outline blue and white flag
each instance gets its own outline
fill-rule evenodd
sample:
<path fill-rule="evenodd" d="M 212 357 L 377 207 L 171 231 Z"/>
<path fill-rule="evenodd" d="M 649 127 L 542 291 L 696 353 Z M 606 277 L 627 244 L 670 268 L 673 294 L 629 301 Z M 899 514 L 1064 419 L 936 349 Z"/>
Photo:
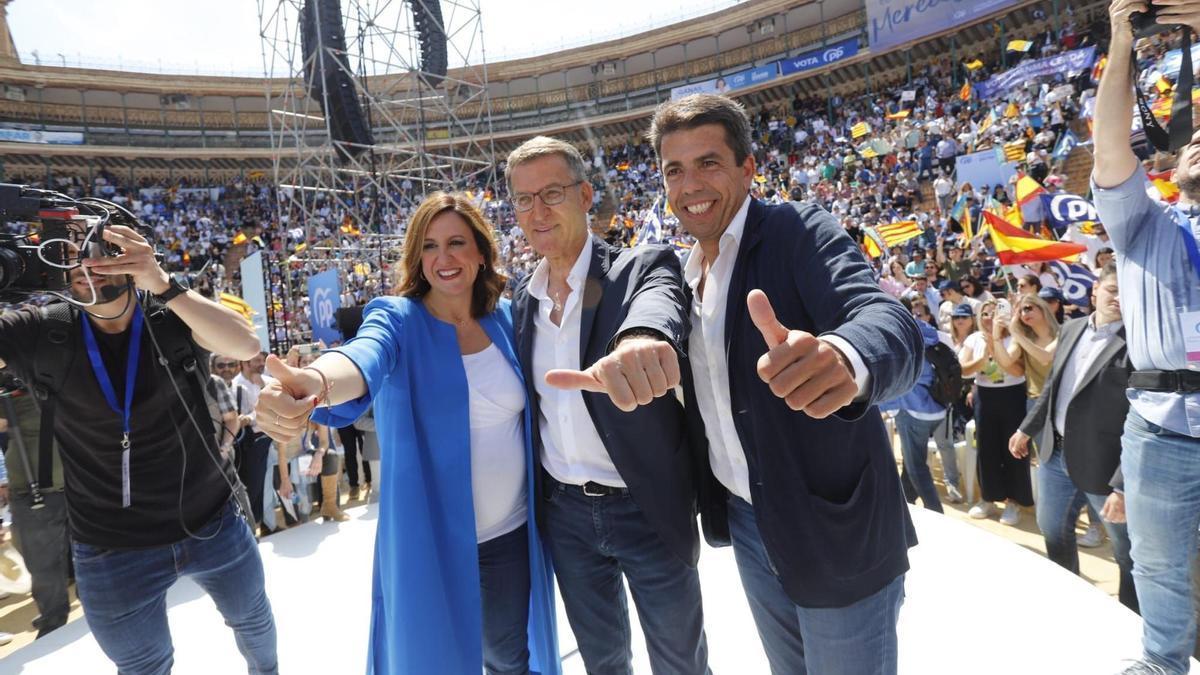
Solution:
<path fill-rule="evenodd" d="M 1092 287 L 1096 280 L 1095 275 L 1085 266 L 1080 264 L 1066 263 L 1062 261 L 1050 261 L 1050 267 L 1060 282 L 1060 289 L 1067 304 L 1085 307 L 1091 306 L 1090 298 Z"/>
<path fill-rule="evenodd" d="M 1062 135 L 1053 151 L 1052 156 L 1053 160 L 1065 160 L 1070 154 L 1080 143 L 1078 138 L 1072 131 L 1067 130 Z"/>
<path fill-rule="evenodd" d="M 654 204 L 644 218 L 642 227 L 636 238 L 636 245 L 649 244 L 658 244 L 662 242 L 663 232 L 662 220 L 659 210 L 659 206 L 662 200 L 656 200 Z"/>
<path fill-rule="evenodd" d="M 1092 226 L 1100 220 L 1098 213 L 1093 204 L 1079 196 L 1063 193 L 1039 195 L 1043 205 L 1043 210 L 1050 222 L 1051 227 L 1058 233 L 1065 231 L 1070 225 L 1077 225 L 1085 229 Z"/>

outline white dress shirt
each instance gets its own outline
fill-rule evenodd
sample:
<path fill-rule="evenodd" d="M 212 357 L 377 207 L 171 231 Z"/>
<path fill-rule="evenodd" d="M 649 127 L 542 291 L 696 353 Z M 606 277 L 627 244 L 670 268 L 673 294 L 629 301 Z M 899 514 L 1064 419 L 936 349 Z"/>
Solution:
<path fill-rule="evenodd" d="M 689 342 L 690 362 L 694 377 L 698 407 L 705 422 L 710 462 L 714 475 L 729 491 L 747 502 L 751 501 L 747 463 L 733 419 L 727 356 L 724 344 L 726 311 L 730 281 L 745 227 L 750 201 L 748 196 L 720 238 L 718 256 L 710 267 L 706 279 L 703 273 L 705 259 L 703 249 L 698 245 L 693 247 L 683 272 L 684 280 L 692 288 L 691 331 Z M 852 365 L 859 397 L 866 391 L 870 376 L 859 353 L 845 340 L 835 335 L 825 335 L 820 338 L 838 348 Z M 698 291 L 702 278 L 704 282 L 703 299 Z"/>
<path fill-rule="evenodd" d="M 1124 324 L 1120 319 L 1096 328 L 1094 312 L 1088 319 L 1085 329 L 1078 339 L 1064 366 L 1055 395 L 1054 428 L 1059 435 L 1064 435 L 1067 409 L 1079 386 L 1083 377 L 1095 361 L 1099 354 L 1111 341 Z"/>
<path fill-rule="evenodd" d="M 581 347 L 582 293 L 591 262 L 593 246 L 590 235 L 566 279 L 570 291 L 564 302 L 559 326 L 549 320 L 554 304 L 548 293 L 549 263 L 544 259 L 538 263 L 529 284 L 529 294 L 539 301 L 534 323 L 533 361 L 532 368 L 535 388 L 540 400 L 539 428 L 542 442 L 541 462 L 553 478 L 565 484 L 581 485 L 590 481 L 613 487 L 626 487 L 608 453 L 583 400 L 582 392 L 562 390 L 545 384 L 545 374 L 552 369 L 581 369 Z"/>
<path fill-rule="evenodd" d="M 239 373 L 233 380 L 233 391 L 236 392 L 236 387 L 241 386 L 244 392 L 241 403 L 242 408 L 247 409 L 252 421 L 251 428 L 254 432 L 260 432 L 257 422 L 255 409 L 261 392 L 262 387 L 256 384 L 250 379 Z M 269 381 L 268 376 L 264 374 L 263 376 L 264 385 Z M 239 415 L 243 414 L 247 414 L 239 410 Z"/>

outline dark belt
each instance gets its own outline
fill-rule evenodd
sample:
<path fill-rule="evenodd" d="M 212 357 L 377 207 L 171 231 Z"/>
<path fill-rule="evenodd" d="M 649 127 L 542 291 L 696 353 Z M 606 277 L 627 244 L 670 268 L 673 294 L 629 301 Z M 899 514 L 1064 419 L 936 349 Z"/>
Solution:
<path fill-rule="evenodd" d="M 629 494 L 629 489 L 603 485 L 592 481 L 587 482 L 581 485 L 563 483 L 551 477 L 547 476 L 551 486 L 556 486 L 560 485 L 569 490 L 591 497 L 621 496 Z"/>
<path fill-rule="evenodd" d="M 1063 436 L 1056 431 L 1053 431 L 1053 438 L 1054 448 L 1059 449 L 1063 449 Z"/>
<path fill-rule="evenodd" d="M 1200 373 L 1186 370 L 1171 371 L 1153 370 L 1139 370 L 1131 373 L 1127 382 L 1130 388 L 1148 391 L 1183 393 L 1191 393 L 1200 392 Z"/>

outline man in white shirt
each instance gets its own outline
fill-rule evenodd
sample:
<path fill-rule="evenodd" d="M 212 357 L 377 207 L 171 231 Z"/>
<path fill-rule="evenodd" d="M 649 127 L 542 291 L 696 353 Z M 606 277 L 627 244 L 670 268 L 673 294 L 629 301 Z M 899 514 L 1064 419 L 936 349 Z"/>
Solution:
<path fill-rule="evenodd" d="M 683 351 L 688 326 L 679 262 L 671 248 L 649 245 L 628 249 L 613 248 L 587 231 L 587 214 L 593 195 L 579 151 L 556 138 L 536 137 L 510 153 L 505 174 L 518 224 L 543 260 L 514 294 L 514 332 L 532 407 L 533 435 L 543 468 L 537 523 L 551 552 L 566 612 L 588 673 L 632 673 L 629 623 L 624 584 L 629 583 L 655 672 L 704 675 L 709 672 L 699 582 L 695 567 L 699 551 L 692 466 L 682 405 L 670 393 L 680 381 L 679 353 Z"/>

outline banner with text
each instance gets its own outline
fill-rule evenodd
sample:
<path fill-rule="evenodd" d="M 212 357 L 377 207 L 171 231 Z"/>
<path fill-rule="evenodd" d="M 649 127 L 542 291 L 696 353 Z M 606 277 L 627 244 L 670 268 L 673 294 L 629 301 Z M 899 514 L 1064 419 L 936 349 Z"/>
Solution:
<path fill-rule="evenodd" d="M 975 85 L 975 91 L 982 98 L 990 98 L 1005 93 L 1012 88 L 1039 77 L 1061 73 L 1066 77 L 1090 69 L 1095 58 L 1095 45 L 1084 48 L 1073 50 L 1049 57 L 1025 62 L 1007 71 L 993 76 L 987 80 Z"/>
<path fill-rule="evenodd" d="M 309 294 L 309 311 L 314 341 L 323 341 L 327 347 L 342 339 L 336 325 L 335 313 L 340 307 L 340 282 L 337 270 L 330 270 L 310 277 L 308 282 Z"/>
<path fill-rule="evenodd" d="M 242 299 L 251 306 L 255 313 L 252 319 L 254 330 L 260 341 L 261 349 L 265 351 L 270 351 L 270 345 L 267 324 L 267 306 L 266 302 L 263 276 L 262 251 L 258 251 L 242 259 L 240 263 L 240 268 L 242 283 Z"/>
<path fill-rule="evenodd" d="M 858 53 L 858 38 L 854 37 L 780 61 L 778 63 L 780 75 L 785 76 L 818 68 L 853 56 Z"/>
<path fill-rule="evenodd" d="M 978 189 L 984 186 L 1003 185 L 1007 186 L 1010 179 L 1016 175 L 1016 164 L 1003 162 L 999 158 L 994 150 L 985 150 L 971 154 L 961 155 L 956 160 L 955 169 L 957 180 L 956 186 L 960 188 L 963 184 L 968 183 L 974 188 Z"/>
<path fill-rule="evenodd" d="M 915 40 L 945 30 L 961 26 L 1001 9 L 1018 4 L 1016 0 L 866 0 L 869 47 L 875 53 L 893 46 Z"/>
<path fill-rule="evenodd" d="M 0 141 L 45 144 L 62 144 L 79 145 L 84 143 L 84 135 L 80 132 L 63 132 L 31 130 L 0 128 Z"/>

